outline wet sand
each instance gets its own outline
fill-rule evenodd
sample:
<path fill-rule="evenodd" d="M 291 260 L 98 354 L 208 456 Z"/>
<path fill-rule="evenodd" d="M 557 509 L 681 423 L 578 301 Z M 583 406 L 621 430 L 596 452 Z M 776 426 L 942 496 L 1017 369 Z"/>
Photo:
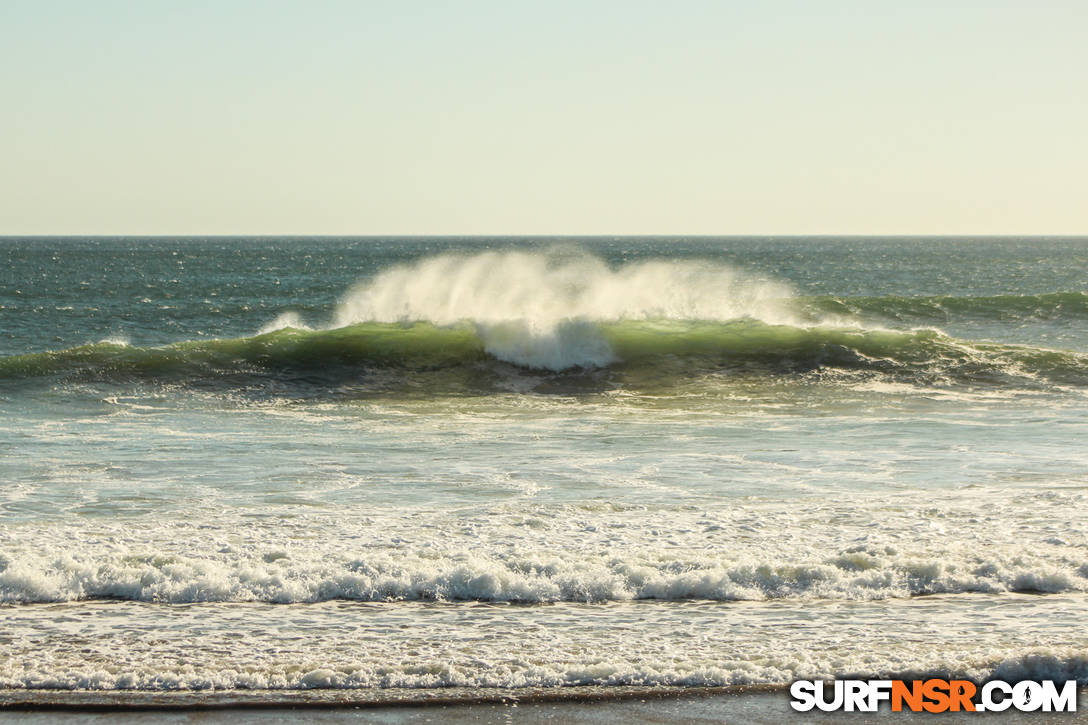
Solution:
<path fill-rule="evenodd" d="M 95 723 L 120 722 L 130 725 L 150 722 L 203 723 L 282 723 L 302 721 L 321 723 L 388 723 L 392 725 L 414 725 L 418 723 L 551 723 L 573 722 L 599 724 L 618 722 L 647 723 L 772 723 L 817 721 L 826 722 L 875 723 L 931 721 L 932 715 L 883 711 L 876 713 L 794 713 L 783 688 L 751 687 L 719 688 L 577 688 L 532 690 L 473 690 L 469 689 L 326 691 L 124 693 L 29 690 L 0 692 L 0 722 L 39 723 Z M 1088 723 L 1088 691 L 1080 691 L 1077 713 L 946 713 L 938 716 L 942 723 L 996 722 L 1047 725 L 1062 723 Z"/>

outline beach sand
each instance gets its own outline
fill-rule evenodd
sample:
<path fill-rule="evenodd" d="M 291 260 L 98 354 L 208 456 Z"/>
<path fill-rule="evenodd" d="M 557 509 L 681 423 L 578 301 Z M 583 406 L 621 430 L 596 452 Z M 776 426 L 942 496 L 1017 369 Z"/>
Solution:
<path fill-rule="evenodd" d="M 653 723 L 740 723 L 773 724 L 789 721 L 849 722 L 854 724 L 930 721 L 933 715 L 881 711 L 877 713 L 797 713 L 790 709 L 787 692 L 780 688 L 589 688 L 548 690 L 429 690 L 313 691 L 226 693 L 177 692 L 173 693 L 116 693 L 28 690 L 0 692 L 0 722 L 39 723 L 91 723 L 122 722 L 128 725 L 150 722 L 219 723 L 271 723 L 304 721 L 318 723 L 387 723 L 397 725 L 424 723 L 603 723 L 626 722 Z M 945 713 L 938 716 L 942 724 L 970 723 L 979 721 L 1041 725 L 1088 722 L 1088 691 L 1080 691 L 1077 713 Z"/>

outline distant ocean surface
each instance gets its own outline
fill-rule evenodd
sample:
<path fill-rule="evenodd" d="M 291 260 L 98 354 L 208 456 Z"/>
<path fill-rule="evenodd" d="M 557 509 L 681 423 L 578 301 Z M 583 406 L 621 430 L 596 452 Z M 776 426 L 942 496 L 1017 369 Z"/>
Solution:
<path fill-rule="evenodd" d="M 643 238 L 1 238 L 0 266 L 0 688 L 138 690 L 770 684 L 845 675 L 1088 679 L 1088 238 Z"/>

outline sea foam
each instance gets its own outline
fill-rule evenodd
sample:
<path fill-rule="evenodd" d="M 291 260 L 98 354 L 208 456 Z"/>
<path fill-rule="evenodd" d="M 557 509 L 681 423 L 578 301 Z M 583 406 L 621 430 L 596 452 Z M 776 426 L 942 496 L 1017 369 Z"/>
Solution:
<path fill-rule="evenodd" d="M 958 538 L 934 537 L 927 506 L 908 497 L 853 497 L 800 516 L 787 505 L 776 507 L 735 505 L 708 512 L 583 511 L 548 507 L 497 507 L 473 513 L 435 511 L 395 514 L 293 513 L 290 519 L 263 524 L 227 516 L 192 528 L 183 521 L 129 522 L 85 528 L 50 525 L 23 527 L 20 541 L 0 533 L 0 603 L 56 602 L 104 598 L 169 603 L 220 602 L 310 603 L 334 600 L 391 601 L 588 602 L 645 600 L 744 601 L 856 601 L 901 599 L 919 595 L 1019 592 L 1054 594 L 1088 592 L 1088 565 L 1080 548 L 1064 542 L 1080 537 L 1079 495 L 1033 497 L 1028 512 L 1050 511 L 1054 529 L 1027 540 L 1008 541 L 1000 532 L 1022 525 L 1031 516 L 1009 505 L 1010 495 L 973 491 L 957 503 L 947 498 L 941 524 L 960 531 Z M 777 531 L 774 550 L 752 530 Z M 826 519 L 856 523 L 827 529 Z M 994 509 L 982 516 L 979 505 Z"/>

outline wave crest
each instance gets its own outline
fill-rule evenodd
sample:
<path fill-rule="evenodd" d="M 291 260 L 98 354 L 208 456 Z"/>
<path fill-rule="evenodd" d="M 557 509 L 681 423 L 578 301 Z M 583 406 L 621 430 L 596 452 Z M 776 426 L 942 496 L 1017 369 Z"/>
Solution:
<path fill-rule="evenodd" d="M 726 320 L 750 318 L 772 323 L 796 323 L 789 303 L 794 291 L 782 282 L 752 278 L 731 267 L 716 263 L 669 260 L 644 261 L 612 268 L 599 258 L 581 250 L 555 247 L 545 252 L 499 251 L 468 255 L 443 255 L 388 269 L 352 290 L 337 308 L 334 327 L 369 322 L 429 322 L 443 326 L 467 320 L 485 324 L 521 321 L 529 328 L 544 329 L 566 320 L 612 321 L 650 319 L 677 319 Z"/>
<path fill-rule="evenodd" d="M 473 322 L 486 351 L 498 359 L 532 368 L 558 370 L 576 367 L 600 367 L 617 359 L 594 323 L 657 319 L 724 321 L 745 318 L 771 323 L 797 323 L 797 318 L 791 308 L 792 288 L 781 282 L 749 277 L 730 267 L 714 263 L 668 260 L 643 261 L 613 268 L 597 257 L 576 248 L 554 247 L 543 252 L 497 251 L 468 255 L 442 255 L 388 269 L 352 290 L 340 304 L 334 316 L 333 328 L 375 322 L 394 323 L 426 322 L 441 326 Z"/>

